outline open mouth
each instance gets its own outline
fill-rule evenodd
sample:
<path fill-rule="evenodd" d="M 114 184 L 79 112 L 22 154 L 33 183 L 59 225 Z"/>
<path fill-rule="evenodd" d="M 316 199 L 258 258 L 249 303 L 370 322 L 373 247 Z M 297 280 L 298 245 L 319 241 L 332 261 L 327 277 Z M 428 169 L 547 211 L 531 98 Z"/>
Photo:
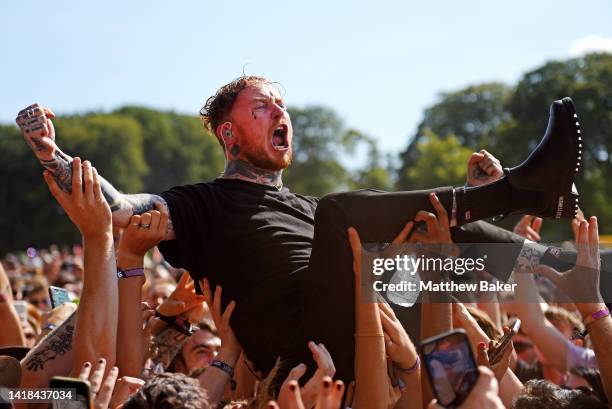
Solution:
<path fill-rule="evenodd" d="M 272 136 L 272 145 L 274 149 L 279 150 L 287 150 L 289 147 L 287 136 L 288 134 L 288 126 L 284 124 L 279 124 L 275 129 Z"/>

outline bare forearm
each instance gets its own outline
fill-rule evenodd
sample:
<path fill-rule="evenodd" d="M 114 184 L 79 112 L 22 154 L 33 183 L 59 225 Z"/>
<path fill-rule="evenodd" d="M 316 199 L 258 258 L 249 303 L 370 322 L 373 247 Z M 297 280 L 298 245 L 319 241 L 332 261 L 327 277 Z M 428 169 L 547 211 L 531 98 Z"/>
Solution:
<path fill-rule="evenodd" d="M 421 339 L 428 338 L 450 330 L 452 329 L 452 303 L 438 303 L 424 302 L 421 306 Z M 426 378 L 422 385 L 422 396 L 423 402 L 430 402 L 433 398 L 433 393 L 429 382 Z"/>
<path fill-rule="evenodd" d="M 588 330 L 599 365 L 600 374 L 605 393 L 609 401 L 612 401 L 612 348 L 609 347 L 612 340 L 612 318 L 609 316 L 597 320 L 588 325 Z M 604 304 L 598 305 L 594 304 L 590 308 L 580 304 L 579 307 L 583 316 L 589 315 L 605 306 Z"/>
<path fill-rule="evenodd" d="M 79 370 L 85 361 L 93 362 L 102 357 L 106 359 L 109 369 L 114 364 L 117 327 L 118 303 L 118 296 L 115 259 L 111 232 L 109 231 L 99 237 L 93 238 L 84 238 L 84 246 L 85 250 L 84 265 L 85 273 L 84 277 L 83 292 L 77 313 L 77 323 L 74 343 L 76 360 L 74 370 Z"/>
<path fill-rule="evenodd" d="M 144 355 L 143 326 L 140 302 L 142 287 L 145 281 L 143 277 L 132 277 L 121 279 L 118 284 L 119 288 L 119 307 L 117 337 L 117 346 L 116 350 L 117 366 L 120 370 L 120 376 L 140 377 L 143 369 Z M 119 259 L 119 267 L 123 269 L 132 268 L 136 267 L 124 267 Z"/>
<path fill-rule="evenodd" d="M 356 305 L 355 366 L 356 393 L 355 398 L 355 408 L 386 408 L 386 403 L 388 391 L 388 380 L 385 349 L 382 325 L 379 316 L 378 304 L 372 303 L 366 303 L 358 301 Z"/>
<path fill-rule="evenodd" d="M 514 400 L 517 397 L 521 394 L 523 388 L 523 384 L 521 382 L 516 376 L 512 370 L 508 368 L 505 374 L 501 380 L 499 387 L 499 395 L 506 408 L 511 408 Z"/>
<path fill-rule="evenodd" d="M 206 390 L 210 402 L 213 404 L 220 402 L 230 380 L 229 374 L 215 367 L 209 366 L 198 378 L 201 387 Z M 235 368 L 239 356 L 232 352 L 227 352 L 222 347 L 215 359 L 225 363 Z"/>
<path fill-rule="evenodd" d="M 59 326 L 55 329 L 29 352 L 27 356 L 21 361 L 22 373 L 21 387 L 26 388 L 35 388 L 48 387 L 51 377 L 56 375 L 67 376 L 70 372 L 73 366 L 74 360 L 74 354 L 72 342 L 75 329 L 76 317 L 77 315 L 75 311 Z"/>
<path fill-rule="evenodd" d="M 400 377 L 405 386 L 405 391 L 395 407 L 395 409 L 419 409 L 423 407 L 422 401 L 421 378 L 421 373 L 420 369 L 412 373 L 408 374 L 401 373 Z"/>
<path fill-rule="evenodd" d="M 568 370 L 567 366 L 568 342 L 564 336 L 550 323 L 542 316 L 539 324 L 535 325 L 532 324 L 528 327 L 523 327 L 524 331 L 532 340 L 538 348 L 551 364 L 559 371 L 564 372 Z"/>

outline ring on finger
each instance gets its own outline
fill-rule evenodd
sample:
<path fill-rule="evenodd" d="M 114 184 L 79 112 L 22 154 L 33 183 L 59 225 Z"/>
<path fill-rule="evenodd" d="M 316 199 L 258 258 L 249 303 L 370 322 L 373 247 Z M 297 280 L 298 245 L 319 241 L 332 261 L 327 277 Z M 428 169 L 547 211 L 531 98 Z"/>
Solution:
<path fill-rule="evenodd" d="M 150 226 L 150 224 L 140 224 L 139 227 L 144 229 L 148 229 Z"/>

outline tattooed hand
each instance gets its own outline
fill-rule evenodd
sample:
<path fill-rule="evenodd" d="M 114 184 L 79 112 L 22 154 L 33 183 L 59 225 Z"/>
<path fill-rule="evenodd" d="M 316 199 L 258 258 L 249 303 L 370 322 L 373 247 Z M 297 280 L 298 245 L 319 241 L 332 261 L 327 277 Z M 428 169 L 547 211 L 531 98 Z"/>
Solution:
<path fill-rule="evenodd" d="M 42 107 L 38 104 L 33 104 L 22 110 L 18 114 L 16 120 L 17 124 L 20 128 L 25 139 L 28 144 L 34 152 L 38 159 L 42 161 L 47 161 L 51 160 L 56 149 L 54 128 L 51 119 L 55 117 L 54 113 L 50 110 Z"/>
<path fill-rule="evenodd" d="M 109 207 L 103 196 L 100 185 L 100 180 L 96 169 L 91 166 L 90 162 L 85 161 L 81 167 L 80 158 L 75 158 L 72 162 L 72 172 L 75 176 L 72 180 L 72 194 L 67 193 L 61 189 L 56 181 L 47 170 L 44 173 L 44 177 L 52 194 L 66 212 L 72 221 L 80 231 L 84 238 L 91 238 L 110 233 L 112 238 L 111 212 Z"/>
<path fill-rule="evenodd" d="M 493 181 L 497 180 L 503 176 L 503 170 L 501 166 L 500 161 L 491 154 L 485 150 L 481 150 L 480 152 L 474 152 L 468 161 L 467 168 L 467 186 L 478 186 L 493 182 Z"/>

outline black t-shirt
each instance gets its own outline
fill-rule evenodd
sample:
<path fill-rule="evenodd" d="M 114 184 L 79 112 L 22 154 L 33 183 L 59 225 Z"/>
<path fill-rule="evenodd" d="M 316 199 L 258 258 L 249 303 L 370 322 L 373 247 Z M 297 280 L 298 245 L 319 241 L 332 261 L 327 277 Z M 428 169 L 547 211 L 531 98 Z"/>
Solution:
<path fill-rule="evenodd" d="M 166 260 L 173 266 L 186 269 L 195 280 L 207 277 L 214 291 L 215 284 L 223 287 L 223 306 L 233 299 L 237 304 L 232 320 L 232 326 L 247 353 L 255 363 L 255 354 L 264 353 L 278 354 L 278 351 L 263 351 L 262 338 L 289 335 L 299 319 L 301 304 L 301 285 L 307 269 L 312 247 L 315 208 L 319 199 L 291 193 L 287 188 L 278 189 L 263 185 L 235 179 L 217 179 L 211 182 L 175 187 L 161 194 L 168 204 L 177 239 L 161 243 L 159 247 Z M 271 346 L 279 343 L 272 341 Z"/>

